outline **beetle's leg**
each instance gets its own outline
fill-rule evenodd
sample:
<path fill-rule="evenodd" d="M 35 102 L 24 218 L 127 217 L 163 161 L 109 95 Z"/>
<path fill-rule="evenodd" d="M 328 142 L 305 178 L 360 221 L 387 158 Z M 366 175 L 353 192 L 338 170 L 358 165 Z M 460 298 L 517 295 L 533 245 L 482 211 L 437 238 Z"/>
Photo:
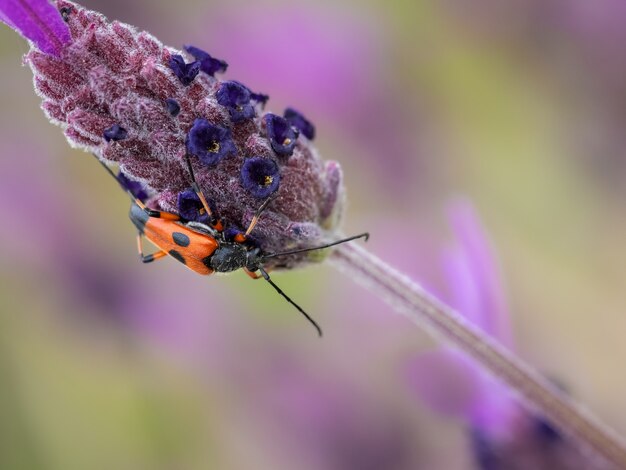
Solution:
<path fill-rule="evenodd" d="M 262 276 L 258 271 L 256 272 L 251 271 L 248 269 L 244 267 L 244 272 L 251 278 L 255 280 L 261 278 Z"/>
<path fill-rule="evenodd" d="M 137 236 L 137 245 L 138 251 L 140 258 L 143 263 L 149 263 L 158 259 L 165 257 L 167 254 L 165 251 L 161 250 L 149 255 L 145 255 L 143 251 L 143 243 L 142 234 L 139 233 Z"/>
<path fill-rule="evenodd" d="M 144 203 L 138 199 L 135 199 L 134 201 L 136 205 L 140 207 L 149 217 L 154 218 L 160 218 L 165 220 L 169 220 L 176 221 L 180 220 L 180 216 L 176 214 L 171 213 L 152 209 L 146 207 Z"/>

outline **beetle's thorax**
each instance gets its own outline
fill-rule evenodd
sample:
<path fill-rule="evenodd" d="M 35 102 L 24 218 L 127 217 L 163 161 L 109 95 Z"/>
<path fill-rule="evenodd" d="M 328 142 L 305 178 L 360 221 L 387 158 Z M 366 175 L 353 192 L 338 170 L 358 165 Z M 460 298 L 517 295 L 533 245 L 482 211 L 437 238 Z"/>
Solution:
<path fill-rule="evenodd" d="M 243 244 L 228 242 L 221 242 L 217 250 L 211 255 L 208 267 L 212 269 L 216 272 L 220 272 L 224 273 L 231 272 L 244 267 L 247 266 L 248 257 L 246 248 Z"/>

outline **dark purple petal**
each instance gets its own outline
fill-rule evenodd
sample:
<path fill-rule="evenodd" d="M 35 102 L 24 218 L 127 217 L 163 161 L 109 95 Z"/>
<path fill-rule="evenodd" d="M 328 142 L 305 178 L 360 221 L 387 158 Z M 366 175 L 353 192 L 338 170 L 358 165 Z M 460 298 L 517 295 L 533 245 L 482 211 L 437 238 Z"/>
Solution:
<path fill-rule="evenodd" d="M 280 179 L 280 175 L 279 168 L 275 161 L 267 158 L 259 157 L 253 157 L 245 160 L 241 170 L 241 181 L 244 188 L 255 197 L 261 199 L 266 198 L 278 190 Z"/>
<path fill-rule="evenodd" d="M 187 86 L 192 83 L 195 78 L 198 74 L 200 70 L 200 61 L 195 61 L 188 64 L 185 63 L 184 58 L 180 55 L 173 55 L 170 59 L 169 65 L 172 70 L 179 79 L 183 85 Z"/>
<path fill-rule="evenodd" d="M 149 195 L 145 187 L 142 183 L 130 179 L 120 172 L 117 177 L 118 181 L 122 187 L 128 191 L 136 198 L 143 202 L 147 199 Z"/>
<path fill-rule="evenodd" d="M 229 65 L 223 60 L 214 58 L 206 52 L 194 46 L 188 45 L 183 46 L 187 52 L 193 56 L 196 60 L 200 62 L 202 71 L 213 77 L 215 73 L 222 73 L 226 71 Z"/>
<path fill-rule="evenodd" d="M 203 223 L 210 226 L 210 217 L 206 212 L 200 199 L 193 189 L 189 189 L 179 193 L 177 200 L 178 212 L 181 218 L 188 221 L 193 221 Z M 215 208 L 210 205 L 211 210 L 215 213 Z"/>
<path fill-rule="evenodd" d="M 228 109 L 232 122 L 239 122 L 244 120 L 253 118 L 256 114 L 253 106 L 250 102 L 251 98 L 251 93 L 249 89 L 241 83 L 234 81 L 224 81 L 221 85 L 216 95 L 218 103 Z"/>
<path fill-rule="evenodd" d="M 298 130 L 291 126 L 291 124 L 285 119 L 279 116 L 269 113 L 264 118 L 266 124 L 268 137 L 272 147 L 277 154 L 283 156 L 291 156 L 295 146 L 298 135 Z"/>
<path fill-rule="evenodd" d="M 0 0 L 0 19 L 13 29 L 32 42 L 41 51 L 55 56 L 60 57 L 63 50 L 71 41 L 71 37 L 68 27 L 63 20 L 59 12 L 48 0 Z"/>
<path fill-rule="evenodd" d="M 224 158 L 232 155 L 236 155 L 237 151 L 234 143 L 231 138 L 231 134 L 229 129 L 213 125 L 203 118 L 197 118 L 188 134 L 186 145 L 189 153 L 198 157 L 203 164 L 211 166 L 215 165 Z"/>
<path fill-rule="evenodd" d="M 117 124 L 115 124 L 104 131 L 103 134 L 104 139 L 108 142 L 113 141 L 118 141 L 126 139 L 128 135 L 127 130 L 123 128 Z"/>
<path fill-rule="evenodd" d="M 292 108 L 287 108 L 284 113 L 284 116 L 290 124 L 298 129 L 307 139 L 312 140 L 315 138 L 315 128 L 311 122 L 304 117 L 301 113 L 297 111 Z"/>
<path fill-rule="evenodd" d="M 181 108 L 180 109 L 180 105 L 177 100 L 173 99 L 174 98 L 169 98 L 167 99 L 166 100 L 166 105 L 168 112 L 172 117 L 176 117 L 179 113 Z"/>
<path fill-rule="evenodd" d="M 260 104 L 261 104 L 263 108 L 269 99 L 269 95 L 260 93 L 251 93 L 251 100 L 255 101 Z"/>

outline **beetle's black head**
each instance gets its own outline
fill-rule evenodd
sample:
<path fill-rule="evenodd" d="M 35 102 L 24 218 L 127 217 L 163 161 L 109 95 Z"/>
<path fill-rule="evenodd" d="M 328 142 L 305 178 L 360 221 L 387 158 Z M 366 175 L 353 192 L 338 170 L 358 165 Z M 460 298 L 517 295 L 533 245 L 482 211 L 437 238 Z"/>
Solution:
<path fill-rule="evenodd" d="M 253 272 L 257 271 L 262 264 L 262 259 L 261 250 L 258 248 L 254 248 L 247 252 L 247 259 L 245 267 L 250 271 Z"/>

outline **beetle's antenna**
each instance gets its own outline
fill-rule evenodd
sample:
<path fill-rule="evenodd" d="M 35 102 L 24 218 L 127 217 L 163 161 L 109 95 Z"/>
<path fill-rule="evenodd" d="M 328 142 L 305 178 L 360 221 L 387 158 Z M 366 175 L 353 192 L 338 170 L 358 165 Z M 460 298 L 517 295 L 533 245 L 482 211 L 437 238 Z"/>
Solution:
<path fill-rule="evenodd" d="M 119 183 L 117 177 L 109 167 L 109 166 L 104 163 L 95 153 L 93 153 L 91 154 L 95 157 L 99 164 L 101 164 L 110 175 Z"/>
<path fill-rule="evenodd" d="M 110 167 L 99 158 L 98 157 L 95 153 L 91 153 L 101 165 L 107 172 L 117 183 L 123 191 L 127 193 L 130 196 L 131 200 L 136 201 L 137 198 L 134 197 L 127 188 L 126 189 Z"/>
<path fill-rule="evenodd" d="M 261 259 L 263 261 L 275 257 L 294 254 L 312 251 L 323 249 L 354 240 L 356 239 L 363 238 L 367 241 L 369 237 L 369 233 L 366 232 L 361 234 L 350 237 L 316 247 L 310 248 L 300 249 L 277 253 L 272 253 L 262 256 Z"/>
<path fill-rule="evenodd" d="M 318 333 L 319 337 L 322 337 L 322 331 L 319 325 L 298 305 L 285 294 L 271 279 L 268 273 L 261 267 L 258 268 L 261 273 L 263 278 L 282 296 L 300 312 L 301 312 L 316 329 Z"/>

